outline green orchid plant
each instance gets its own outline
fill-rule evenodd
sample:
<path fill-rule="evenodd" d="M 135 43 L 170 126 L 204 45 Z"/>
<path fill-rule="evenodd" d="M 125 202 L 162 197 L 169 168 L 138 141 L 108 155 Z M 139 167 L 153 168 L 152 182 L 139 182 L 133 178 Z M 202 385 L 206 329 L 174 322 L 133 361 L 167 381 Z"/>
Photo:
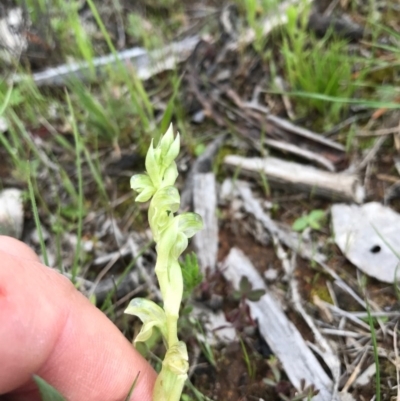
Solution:
<path fill-rule="evenodd" d="M 161 334 L 166 347 L 166 354 L 153 391 L 153 401 L 179 401 L 187 375 L 189 365 L 186 344 L 178 339 L 177 325 L 183 290 L 183 280 L 181 268 L 178 259 L 188 245 L 188 239 L 203 227 L 202 218 L 196 213 L 187 213 L 175 215 L 180 206 L 180 196 L 178 191 L 174 186 L 178 173 L 175 161 L 180 149 L 180 138 L 178 133 L 174 140 L 172 124 L 164 134 L 155 148 L 151 142 L 146 158 L 145 163 L 147 174 L 133 175 L 130 182 L 132 189 L 139 193 L 135 200 L 139 202 L 146 202 L 150 200 L 148 215 L 149 222 L 153 237 L 156 243 L 157 259 L 155 269 L 163 300 L 163 308 L 148 299 L 136 298 L 131 301 L 125 312 L 139 317 L 143 323 L 140 333 L 135 337 L 135 342 L 144 342 L 150 338 L 155 327 Z"/>

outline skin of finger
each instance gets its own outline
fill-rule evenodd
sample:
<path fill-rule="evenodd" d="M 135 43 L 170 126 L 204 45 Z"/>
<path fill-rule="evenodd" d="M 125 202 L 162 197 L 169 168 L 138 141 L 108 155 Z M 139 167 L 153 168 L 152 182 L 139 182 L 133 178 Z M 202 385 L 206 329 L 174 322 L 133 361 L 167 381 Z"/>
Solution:
<path fill-rule="evenodd" d="M 7 368 L 0 371 L 0 395 L 18 389 L 16 398 L 33 400 L 31 376 L 33 372 L 42 377 L 64 394 L 68 400 L 124 400 L 133 381 L 140 370 L 140 375 L 132 400 L 150 400 L 155 377 L 155 372 L 105 316 L 76 291 L 70 282 L 56 272 L 32 260 L 32 255 L 18 254 L 14 248 L 10 253 L 0 249 L 0 359 Z"/>
<path fill-rule="evenodd" d="M 40 260 L 36 253 L 28 246 L 22 242 L 14 238 L 8 236 L 4 236 L 0 235 L 0 251 L 3 251 L 11 255 L 17 256 L 22 258 L 31 260 L 39 262 Z"/>

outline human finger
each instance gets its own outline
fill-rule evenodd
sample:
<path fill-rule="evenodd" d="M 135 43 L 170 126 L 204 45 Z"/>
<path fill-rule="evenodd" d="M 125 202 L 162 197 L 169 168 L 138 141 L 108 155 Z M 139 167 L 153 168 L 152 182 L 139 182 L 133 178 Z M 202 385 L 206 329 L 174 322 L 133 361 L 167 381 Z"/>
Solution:
<path fill-rule="evenodd" d="M 11 393 L 19 400 L 34 400 L 37 393 L 31 378 L 33 374 L 37 374 L 55 387 L 70 401 L 93 400 L 99 401 L 124 400 L 132 383 L 139 372 L 139 378 L 133 394 L 132 400 L 150 401 L 155 377 L 155 373 L 145 360 L 140 356 L 112 323 L 82 295 L 78 292 L 68 280 L 53 270 L 41 265 L 25 247 L 14 243 L 9 252 L 4 250 L 4 239 L 0 238 L 0 360 L 5 369 L 0 369 L 0 394 Z"/>

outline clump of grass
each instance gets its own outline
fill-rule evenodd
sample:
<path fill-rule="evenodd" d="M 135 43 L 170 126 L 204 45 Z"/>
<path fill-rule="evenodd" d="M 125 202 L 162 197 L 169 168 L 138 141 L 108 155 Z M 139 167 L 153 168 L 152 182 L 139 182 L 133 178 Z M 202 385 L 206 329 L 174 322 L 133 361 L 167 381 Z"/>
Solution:
<path fill-rule="evenodd" d="M 285 75 L 293 91 L 304 92 L 301 103 L 297 105 L 297 111 L 301 114 L 308 110 L 312 109 L 327 117 L 333 123 L 338 121 L 343 111 L 347 106 L 346 102 L 337 101 L 337 102 L 325 101 L 334 98 L 347 99 L 352 97 L 356 88 L 356 83 L 353 77 L 353 67 L 354 61 L 348 50 L 348 44 L 346 40 L 335 38 L 330 32 L 322 39 L 317 38 L 306 30 L 306 20 L 300 16 L 295 8 L 289 8 L 288 13 L 288 22 L 282 45 L 282 54 L 284 58 L 284 65 Z M 320 96 L 312 96 L 316 94 Z"/>

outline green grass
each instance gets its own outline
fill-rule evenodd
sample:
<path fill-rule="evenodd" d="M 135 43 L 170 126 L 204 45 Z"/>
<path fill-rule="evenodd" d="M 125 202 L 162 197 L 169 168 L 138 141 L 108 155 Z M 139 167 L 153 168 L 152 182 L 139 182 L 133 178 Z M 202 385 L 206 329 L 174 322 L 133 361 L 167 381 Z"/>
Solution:
<path fill-rule="evenodd" d="M 354 63 L 353 58 L 349 53 L 347 41 L 337 38 L 330 34 L 321 39 L 317 39 L 313 34 L 308 33 L 306 29 L 307 20 L 295 8 L 291 7 L 288 11 L 288 22 L 284 34 L 282 52 L 284 63 L 285 74 L 292 91 L 304 93 L 299 112 L 303 114 L 311 108 L 328 117 L 331 122 L 338 122 L 342 109 L 348 104 L 338 99 L 345 98 L 351 98 L 356 88 L 352 75 L 352 71 Z M 334 102 L 325 102 L 327 98 L 338 100 Z M 318 94 L 318 96 L 307 96 L 311 95 Z"/>
<path fill-rule="evenodd" d="M 27 179 L 30 199 L 32 207 L 36 229 L 38 233 L 39 240 L 43 259 L 44 264 L 49 267 L 49 264 L 46 246 L 44 239 L 42 228 L 40 220 L 33 187 L 31 177 L 31 171 L 32 170 L 28 169 L 28 175 Z"/>
<path fill-rule="evenodd" d="M 379 356 L 377 340 L 376 333 L 374 325 L 374 320 L 371 315 L 370 311 L 370 307 L 367 301 L 368 324 L 369 323 L 370 328 L 371 332 L 371 337 L 373 349 L 373 353 L 375 365 L 376 366 L 375 381 L 376 400 L 381 401 L 381 382 L 380 369 Z"/>
<path fill-rule="evenodd" d="M 78 191 L 78 199 L 77 212 L 78 216 L 77 229 L 77 240 L 74 258 L 71 270 L 72 276 L 72 280 L 74 284 L 80 268 L 81 258 L 81 247 L 82 235 L 84 210 L 83 185 L 83 181 L 81 163 L 81 156 L 82 148 L 81 141 L 76 122 L 70 98 L 67 92 L 66 97 L 69 111 L 71 115 L 72 127 L 74 137 L 76 153 L 76 167 L 78 182 L 77 181 Z"/>

